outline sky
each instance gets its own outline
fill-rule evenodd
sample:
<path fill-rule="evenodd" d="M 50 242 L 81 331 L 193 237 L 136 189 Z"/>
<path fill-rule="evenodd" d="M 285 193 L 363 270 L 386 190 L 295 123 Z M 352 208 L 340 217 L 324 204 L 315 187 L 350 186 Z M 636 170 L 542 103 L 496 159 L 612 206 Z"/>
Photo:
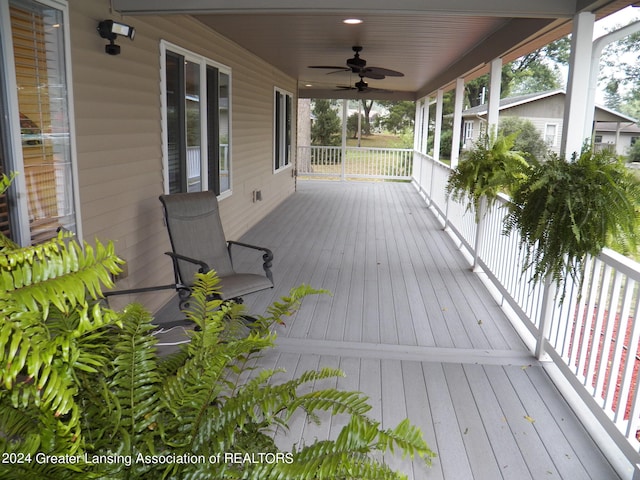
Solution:
<path fill-rule="evenodd" d="M 594 32 L 594 39 L 604 35 L 610 31 L 624 26 L 634 20 L 640 20 L 640 7 L 627 7 L 617 12 L 600 20 L 595 23 Z M 604 100 L 603 85 L 599 85 L 596 97 L 596 103 L 600 104 L 604 104 Z M 631 53 L 628 61 L 638 61 L 637 57 Z"/>
<path fill-rule="evenodd" d="M 598 38 L 614 27 L 617 26 L 621 27 L 627 24 L 632 20 L 640 19 L 640 8 L 636 7 L 627 7 L 596 22 L 594 30 L 594 38 Z"/>

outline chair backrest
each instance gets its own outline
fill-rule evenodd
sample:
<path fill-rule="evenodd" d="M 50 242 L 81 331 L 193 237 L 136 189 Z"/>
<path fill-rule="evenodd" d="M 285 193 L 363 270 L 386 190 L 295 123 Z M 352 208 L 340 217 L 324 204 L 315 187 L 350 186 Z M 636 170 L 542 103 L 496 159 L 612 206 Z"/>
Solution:
<path fill-rule="evenodd" d="M 222 276 L 234 273 L 219 213 L 218 201 L 214 192 L 207 191 L 203 192 L 181 193 L 159 196 L 164 207 L 165 219 L 173 252 L 182 255 L 205 262 L 212 269 Z M 194 275 L 200 267 L 189 262 L 178 260 L 177 265 L 177 274 L 181 283 L 188 285 L 192 284 Z"/>

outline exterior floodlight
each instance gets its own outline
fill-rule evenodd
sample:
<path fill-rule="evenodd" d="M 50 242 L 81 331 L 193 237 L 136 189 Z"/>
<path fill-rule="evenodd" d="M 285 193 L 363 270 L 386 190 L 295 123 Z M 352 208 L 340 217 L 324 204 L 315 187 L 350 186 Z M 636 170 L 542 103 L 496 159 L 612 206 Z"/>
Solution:
<path fill-rule="evenodd" d="M 135 31 L 134 27 L 111 20 L 104 20 L 99 23 L 97 29 L 101 37 L 110 41 L 110 43 L 105 46 L 105 52 L 110 55 L 118 55 L 120 52 L 120 46 L 115 44 L 115 40 L 118 35 L 127 37 L 132 40 L 134 39 Z"/>

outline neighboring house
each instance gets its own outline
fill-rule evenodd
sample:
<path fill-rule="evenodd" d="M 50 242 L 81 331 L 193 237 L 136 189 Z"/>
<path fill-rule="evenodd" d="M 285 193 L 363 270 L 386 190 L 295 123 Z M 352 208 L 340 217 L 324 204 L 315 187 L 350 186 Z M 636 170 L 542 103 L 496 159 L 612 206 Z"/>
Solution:
<path fill-rule="evenodd" d="M 563 122 L 564 103 L 566 94 L 562 89 L 524 95 L 505 98 L 500 101 L 499 113 L 500 117 L 514 116 L 529 120 L 534 124 L 552 151 L 559 154 Z M 635 124 L 635 119 L 602 106 L 596 105 L 595 110 L 595 142 L 614 145 L 619 155 L 626 155 L 634 137 L 638 136 L 638 128 Z M 462 138 L 464 148 L 468 148 L 478 139 L 480 134 L 486 131 L 487 119 L 487 104 L 466 109 L 463 113 L 463 127 Z"/>
<path fill-rule="evenodd" d="M 640 137 L 640 126 L 636 123 L 631 124 L 618 122 L 597 122 L 594 140 L 596 146 L 615 146 L 618 154 L 623 155 L 627 155 L 630 149 Z"/>

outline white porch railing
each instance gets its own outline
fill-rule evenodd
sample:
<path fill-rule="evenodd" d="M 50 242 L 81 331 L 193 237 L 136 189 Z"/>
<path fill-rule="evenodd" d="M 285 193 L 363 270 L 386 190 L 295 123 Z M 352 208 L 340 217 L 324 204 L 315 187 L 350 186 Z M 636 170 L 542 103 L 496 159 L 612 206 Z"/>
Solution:
<path fill-rule="evenodd" d="M 353 147 L 309 146 L 298 146 L 297 171 L 299 176 L 311 176 L 346 179 L 351 178 L 371 178 L 405 180 L 410 180 L 413 160 L 413 149 Z"/>
<path fill-rule="evenodd" d="M 186 152 L 187 185 L 188 191 L 200 191 L 202 187 L 202 169 L 201 146 L 187 147 Z M 229 144 L 220 144 L 219 149 L 219 172 L 221 187 L 223 191 L 229 188 Z"/>
<path fill-rule="evenodd" d="M 638 390 L 640 326 L 640 264 L 610 250 L 605 250 L 595 258 L 590 258 L 585 266 L 582 288 L 570 281 L 566 284 L 562 304 L 552 285 L 531 283 L 532 269 L 522 272 L 525 253 L 520 245 L 517 231 L 505 237 L 502 224 L 509 198 L 501 198 L 497 206 L 482 215 L 477 226 L 474 212 L 447 197 L 446 189 L 450 168 L 428 156 L 414 152 L 413 182 L 445 226 L 496 288 L 502 302 L 506 303 L 525 327 L 524 334 L 532 349 L 552 360 L 633 466 L 640 463 L 640 394 Z"/>

